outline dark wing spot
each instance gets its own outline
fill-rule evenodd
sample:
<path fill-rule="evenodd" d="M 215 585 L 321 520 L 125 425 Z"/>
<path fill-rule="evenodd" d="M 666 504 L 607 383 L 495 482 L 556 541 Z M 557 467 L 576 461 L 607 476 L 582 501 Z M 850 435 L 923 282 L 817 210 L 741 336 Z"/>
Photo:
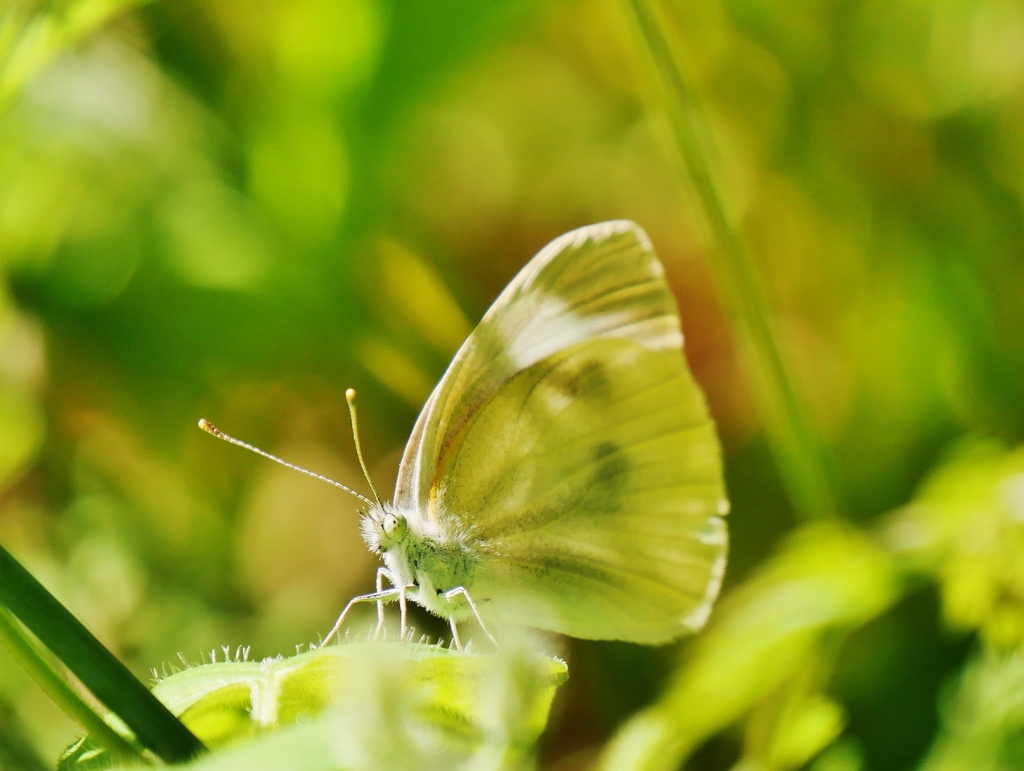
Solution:
<path fill-rule="evenodd" d="M 592 506 L 607 511 L 615 510 L 617 505 L 614 499 L 615 495 L 622 490 L 626 482 L 629 469 L 629 463 L 628 459 L 619 446 L 613 442 L 607 441 L 596 446 L 594 450 L 594 464 L 595 468 L 591 485 L 592 491 L 589 497 L 592 502 Z"/>
<path fill-rule="evenodd" d="M 602 392 L 607 386 L 609 381 L 607 373 L 603 364 L 596 360 L 586 360 L 577 365 L 558 370 L 553 374 L 552 383 L 563 394 L 574 399 L 579 397 L 596 395 Z"/>

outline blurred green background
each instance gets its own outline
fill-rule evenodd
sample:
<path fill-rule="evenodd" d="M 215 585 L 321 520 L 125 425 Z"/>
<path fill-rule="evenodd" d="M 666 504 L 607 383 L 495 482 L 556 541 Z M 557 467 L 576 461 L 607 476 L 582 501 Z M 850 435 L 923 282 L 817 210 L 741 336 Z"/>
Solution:
<path fill-rule="evenodd" d="M 658 4 L 666 32 L 704 105 L 726 203 L 749 242 L 782 351 L 839 481 L 845 524 L 805 524 L 792 514 L 769 450 L 700 233 L 656 86 L 627 4 L 613 0 L 291 0 L 284 2 L 225 0 L 1 0 L 0 64 L 0 540 L 141 676 L 182 654 L 250 644 L 258 657 L 285 653 L 325 632 L 348 596 L 372 589 L 374 562 L 359 539 L 353 499 L 214 440 L 194 427 L 198 418 L 361 490 L 343 391 L 359 389 L 363 443 L 378 487 L 390 488 L 404 441 L 421 404 L 472 325 L 531 254 L 563 231 L 610 218 L 636 219 L 651 235 L 679 300 L 690 361 L 722 432 L 731 499 L 732 550 L 724 600 L 705 635 L 667 648 L 552 640 L 571 668 L 539 751 L 540 767 L 569 771 L 602 761 L 609 769 L 632 732 L 661 720 L 665 768 L 701 769 L 1004 769 L 1024 767 L 1024 460 L 1010 449 L 1024 430 L 1024 4 L 1018 0 L 733 0 Z M 0 649 L 0 768 L 45 768 L 77 731 Z"/>

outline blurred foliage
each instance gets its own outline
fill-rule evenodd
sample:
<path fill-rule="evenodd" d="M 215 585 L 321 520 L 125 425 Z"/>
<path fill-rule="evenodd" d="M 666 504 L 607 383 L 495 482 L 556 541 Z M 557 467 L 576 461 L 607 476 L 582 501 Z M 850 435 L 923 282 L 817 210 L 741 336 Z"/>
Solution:
<path fill-rule="evenodd" d="M 606 751 L 599 769 L 673 769 L 704 740 L 749 714 L 744 740 L 743 769 L 800 769 L 843 730 L 843 710 L 822 692 L 835 651 L 837 633 L 867 622 L 889 607 L 895 596 L 895 576 L 886 554 L 864 536 L 829 525 L 815 525 L 796 531 L 778 554 L 716 609 L 714 624 L 694 642 L 658 704 L 633 718 Z"/>
<path fill-rule="evenodd" d="M 917 576 L 924 572 L 941 587 L 945 620 L 952 629 L 979 629 L 980 660 L 967 664 L 953 694 L 944 698 L 943 729 L 924 768 L 1018 768 L 1024 760 L 1024 725 L 1022 721 L 1020 613 L 1024 612 L 1024 594 L 1014 580 L 1024 562 L 1024 543 L 1014 537 L 1022 525 L 1024 453 L 1006 450 L 990 442 L 972 442 L 960 450 L 925 483 L 913 502 L 894 514 L 879 535 L 873 537 L 832 524 L 807 526 L 790 535 L 781 550 L 722 602 L 709 629 L 693 642 L 658 703 L 633 717 L 605 750 L 600 769 L 674 769 L 706 739 L 740 720 L 744 726 L 741 756 L 735 769 L 771 771 L 802 768 L 843 732 L 847 721 L 844 708 L 828 692 L 845 635 L 891 609 L 901 593 L 914 590 Z M 859 758 L 843 754 L 822 762 L 862 767 Z"/>
<path fill-rule="evenodd" d="M 941 587 L 944 618 L 952 628 L 978 631 L 983 642 L 990 648 L 1011 650 L 1024 646 L 1024 449 L 1009 452 L 994 442 L 972 442 L 958 449 L 956 455 L 927 482 L 918 499 L 895 517 L 888 532 L 891 546 L 914 568 L 935 577 Z"/>
<path fill-rule="evenodd" d="M 988 652 L 967 666 L 944 706 L 943 731 L 922 768 L 926 771 L 934 771 L 971 768 L 980 771 L 1020 768 L 1024 761 L 1024 745 L 1021 738 L 1024 733 L 1024 680 L 1020 651 L 1008 653 Z"/>
<path fill-rule="evenodd" d="M 679 299 L 691 364 L 707 392 L 727 450 L 733 550 L 723 601 L 705 635 L 667 649 L 565 641 L 572 679 L 558 691 L 538 765 L 563 771 L 595 766 L 707 769 L 1019 768 L 1022 731 L 1018 693 L 1022 636 L 1021 474 L 1024 427 L 1024 260 L 1024 8 L 1018 0 L 918 0 L 658 2 L 666 32 L 708 114 L 724 196 L 748 239 L 782 351 L 841 482 L 846 523 L 797 529 L 780 487 L 675 164 L 666 121 L 625 5 L 616 1 L 297 0 L 293 2 L 5 0 L 0 11 L 0 540 L 140 676 L 157 663 L 224 644 L 272 657 L 325 630 L 347 597 L 372 587 L 373 565 L 358 536 L 353 501 L 210 440 L 193 427 L 198 417 L 361 490 L 342 394 L 360 388 L 365 447 L 378 487 L 387 488 L 417 409 L 467 330 L 525 260 L 552 237 L 586 223 L 627 216 L 649 231 Z M 0 650 L 0 768 L 47 768 L 77 731 Z M 315 722 L 232 751 L 286 753 L 316 736 Z M 423 632 L 442 634 L 435 620 L 417 615 Z M 364 714 L 337 717 L 354 731 Z"/>

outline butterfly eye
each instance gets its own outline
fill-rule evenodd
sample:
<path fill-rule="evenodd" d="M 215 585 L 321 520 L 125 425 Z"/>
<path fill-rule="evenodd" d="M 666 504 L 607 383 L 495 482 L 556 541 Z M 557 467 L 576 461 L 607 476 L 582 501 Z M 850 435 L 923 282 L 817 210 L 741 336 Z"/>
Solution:
<path fill-rule="evenodd" d="M 385 516 L 382 522 L 382 528 L 386 536 L 395 539 L 400 539 L 405 532 L 406 528 L 406 519 L 403 517 L 388 513 Z"/>

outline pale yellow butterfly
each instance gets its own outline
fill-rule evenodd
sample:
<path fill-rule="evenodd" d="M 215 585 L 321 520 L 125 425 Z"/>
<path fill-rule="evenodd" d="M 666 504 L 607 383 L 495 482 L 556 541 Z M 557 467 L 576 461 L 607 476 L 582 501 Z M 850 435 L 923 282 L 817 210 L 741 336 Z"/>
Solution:
<path fill-rule="evenodd" d="M 646 232 L 633 222 L 613 221 L 584 227 L 561 236 L 541 250 L 510 283 L 460 349 L 419 415 L 402 458 L 393 502 L 371 502 L 362 515 L 362 533 L 371 550 L 383 557 L 375 593 L 353 598 L 324 642 L 332 638 L 355 602 L 376 601 L 382 625 L 382 602 L 400 601 L 404 635 L 406 597 L 450 621 L 455 642 L 460 645 L 456 624 L 475 617 L 493 641 L 478 611 L 486 601 L 499 622 L 536 627 L 582 638 L 662 643 L 702 627 L 720 588 L 727 554 L 726 502 L 719 442 L 704 399 L 686 364 L 678 310 Z M 212 433 L 246 446 L 200 421 Z"/>

